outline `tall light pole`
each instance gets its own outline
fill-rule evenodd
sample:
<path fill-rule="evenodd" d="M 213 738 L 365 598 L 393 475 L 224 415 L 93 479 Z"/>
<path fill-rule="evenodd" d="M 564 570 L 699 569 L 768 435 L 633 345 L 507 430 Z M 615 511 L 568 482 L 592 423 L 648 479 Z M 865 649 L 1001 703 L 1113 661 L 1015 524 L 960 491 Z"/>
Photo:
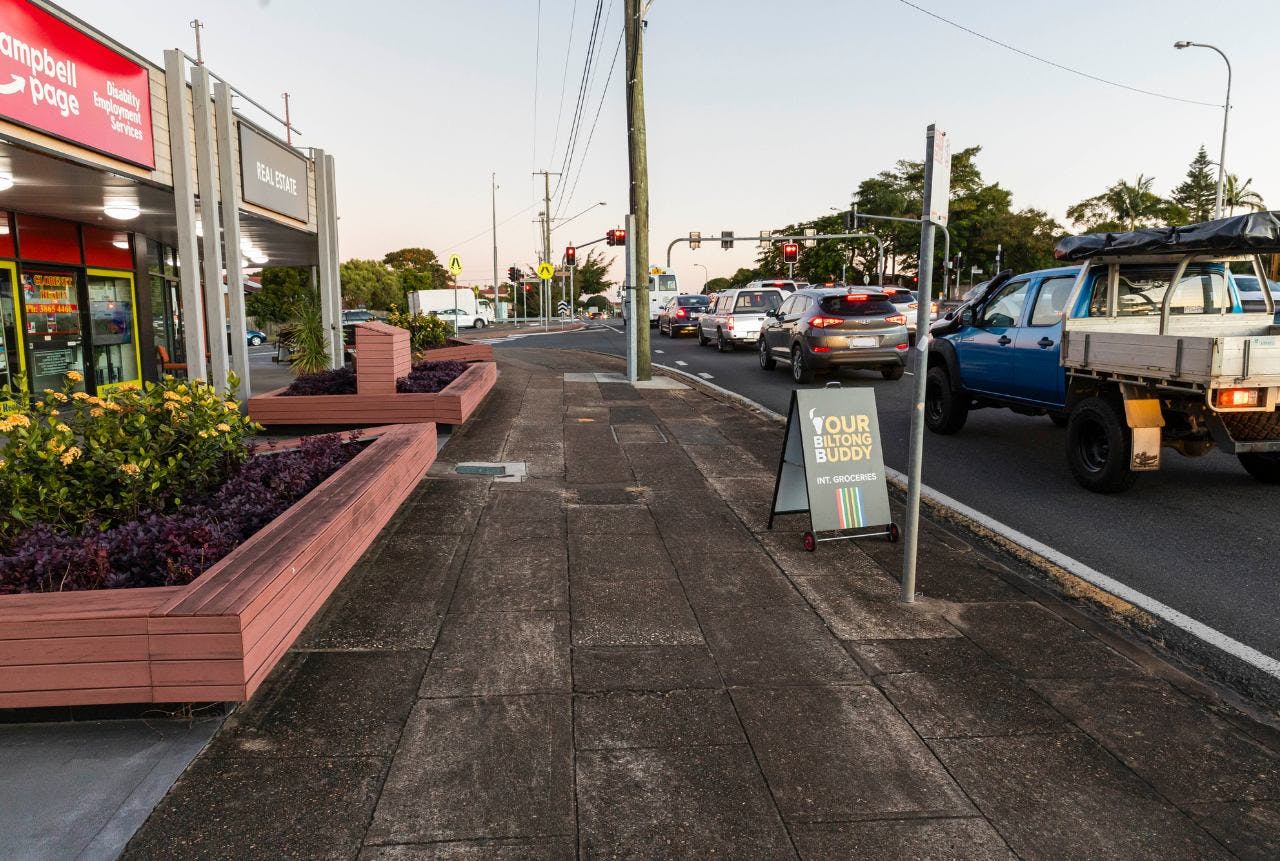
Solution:
<path fill-rule="evenodd" d="M 1218 175 L 1214 219 L 1221 218 L 1224 204 L 1225 159 L 1230 105 L 1230 96 L 1232 77 L 1232 68 L 1229 60 L 1223 51 L 1212 45 L 1184 40 L 1174 43 L 1175 49 L 1184 49 L 1190 47 L 1199 47 L 1213 50 L 1222 57 L 1227 67 L 1227 83 L 1222 133 L 1220 156 L 1218 164 Z"/>
<path fill-rule="evenodd" d="M 704 273 L 704 281 L 702 287 L 702 292 L 705 293 L 706 285 L 709 279 L 709 275 L 707 267 L 705 265 L 697 263 L 692 264 L 692 265 L 703 269 Z"/>
<path fill-rule="evenodd" d="M 498 250 L 496 232 L 497 223 L 496 218 L 496 172 L 491 172 L 491 198 L 492 232 L 493 293 L 493 308 L 496 322 L 498 317 L 497 310 L 500 306 L 498 271 Z"/>

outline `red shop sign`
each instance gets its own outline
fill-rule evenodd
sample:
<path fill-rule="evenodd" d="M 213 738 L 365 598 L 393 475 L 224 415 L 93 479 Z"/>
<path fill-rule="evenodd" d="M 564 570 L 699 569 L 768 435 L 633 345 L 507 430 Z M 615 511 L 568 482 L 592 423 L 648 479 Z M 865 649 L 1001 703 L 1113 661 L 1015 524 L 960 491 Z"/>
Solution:
<path fill-rule="evenodd" d="M 0 117 L 147 168 L 155 167 L 148 70 L 25 0 L 0 0 Z"/>

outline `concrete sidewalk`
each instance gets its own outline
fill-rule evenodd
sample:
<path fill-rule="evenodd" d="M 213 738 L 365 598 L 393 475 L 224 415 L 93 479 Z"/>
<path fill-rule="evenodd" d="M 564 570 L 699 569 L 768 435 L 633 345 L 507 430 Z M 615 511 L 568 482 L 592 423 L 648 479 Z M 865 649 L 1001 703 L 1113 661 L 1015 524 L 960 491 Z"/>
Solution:
<path fill-rule="evenodd" d="M 899 547 L 878 541 L 829 543 L 810 555 L 801 549 L 799 516 L 764 531 L 782 433 L 777 425 L 692 389 L 636 391 L 625 385 L 565 381 L 565 374 L 618 369 L 609 359 L 550 350 L 504 349 L 498 387 L 479 413 L 447 445 L 434 469 L 249 706 L 237 710 L 136 836 L 125 857 L 426 859 L 431 858 L 1273 858 L 1280 850 L 1280 737 L 1141 649 L 1035 592 L 984 550 L 931 523 L 924 530 L 918 605 L 895 602 Z M 452 462 L 527 461 L 530 480 L 516 485 L 452 473 Z"/>

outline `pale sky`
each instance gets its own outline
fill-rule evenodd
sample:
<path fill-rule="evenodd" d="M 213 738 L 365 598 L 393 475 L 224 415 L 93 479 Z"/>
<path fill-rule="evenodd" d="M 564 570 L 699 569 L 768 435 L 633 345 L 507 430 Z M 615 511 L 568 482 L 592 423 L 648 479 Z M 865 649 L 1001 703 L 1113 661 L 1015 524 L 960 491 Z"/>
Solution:
<path fill-rule="evenodd" d="M 1154 174 L 1161 194 L 1177 184 L 1200 143 L 1217 159 L 1222 109 L 1179 103 L 1101 84 L 1030 60 L 932 19 L 897 0 L 653 0 L 645 44 L 653 256 L 660 263 L 668 241 L 693 229 L 747 233 L 813 217 L 845 204 L 861 178 L 923 153 L 925 128 L 931 121 L 949 132 L 954 150 L 980 143 L 982 174 L 1014 192 L 1014 205 L 1042 207 L 1063 221 L 1066 207 L 1122 178 Z M 269 106 L 289 90 L 300 146 L 321 146 L 336 156 L 342 257 L 376 257 L 406 245 L 462 254 L 465 280 L 491 278 L 490 172 L 498 173 L 498 220 L 515 216 L 498 229 L 499 266 L 534 264 L 537 240 L 534 170 L 562 168 L 595 4 L 592 0 L 492 0 L 409 2 L 405 0 L 65 0 L 66 8 L 158 63 L 166 46 L 194 51 L 189 19 L 202 18 L 206 60 L 213 71 Z M 1225 50 L 1235 67 L 1227 170 L 1250 178 L 1267 201 L 1280 205 L 1275 35 L 1280 31 L 1280 4 L 1272 0 L 1074 0 L 914 0 L 917 4 L 1027 52 L 1138 88 L 1221 105 L 1226 69 L 1219 55 L 1205 49 L 1173 50 L 1179 38 L 1211 43 Z M 601 92 L 620 33 L 623 0 L 603 0 L 599 56 L 570 169 L 578 185 L 552 208 L 566 218 L 600 200 L 606 203 L 555 232 L 552 251 L 596 238 L 624 220 L 627 186 L 622 57 L 601 103 Z M 677 250 L 674 262 L 684 290 L 699 290 L 704 276 L 726 275 L 755 258 L 754 246 L 723 251 L 716 245 Z M 588 135 L 600 104 L 599 122 L 588 149 Z"/>

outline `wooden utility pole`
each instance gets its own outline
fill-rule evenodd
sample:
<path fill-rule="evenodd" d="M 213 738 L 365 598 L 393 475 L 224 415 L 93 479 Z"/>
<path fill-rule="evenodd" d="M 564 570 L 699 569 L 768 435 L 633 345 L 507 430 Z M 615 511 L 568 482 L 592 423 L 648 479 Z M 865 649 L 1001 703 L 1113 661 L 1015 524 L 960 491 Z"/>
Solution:
<path fill-rule="evenodd" d="M 649 199 L 646 132 L 643 90 L 643 33 L 644 27 L 642 0 L 624 0 L 627 79 L 626 83 L 630 185 L 630 209 L 635 218 L 635 229 L 628 239 L 635 246 L 636 312 L 632 321 L 637 352 L 637 379 L 643 381 L 651 380 L 649 277 Z"/>

